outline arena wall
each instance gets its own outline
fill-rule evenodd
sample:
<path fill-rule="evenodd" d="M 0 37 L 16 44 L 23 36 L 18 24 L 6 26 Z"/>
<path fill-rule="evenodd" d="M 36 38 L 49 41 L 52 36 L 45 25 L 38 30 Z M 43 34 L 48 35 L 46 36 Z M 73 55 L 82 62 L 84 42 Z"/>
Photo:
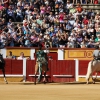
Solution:
<path fill-rule="evenodd" d="M 80 49 L 67 49 L 69 48 L 64 49 L 58 48 L 60 49 L 54 48 L 50 49 L 49 50 L 48 56 L 52 56 L 53 60 L 54 61 L 49 61 L 49 67 L 50 69 L 47 74 L 48 74 L 48 81 L 51 82 L 67 82 L 78 81 L 82 82 L 86 81 L 85 78 L 87 70 L 88 62 L 93 59 L 92 56 L 93 50 L 95 49 L 84 49 L 86 48 Z M 11 47 L 3 49 L 0 50 L 4 57 L 6 61 L 6 75 L 9 80 L 10 81 L 34 81 L 34 75 L 35 57 L 35 52 L 39 49 L 37 48 L 9 48 Z M 19 56 L 20 52 L 24 52 L 24 53 L 27 59 L 27 57 L 31 56 L 32 59 L 27 61 L 28 60 L 23 61 L 11 60 L 6 59 L 6 54 L 7 56 L 9 51 L 12 51 L 14 55 Z M 2 79 L 2 74 L 0 70 L 0 76 Z M 72 69 L 73 73 L 70 73 Z M 71 63 L 72 62 L 74 63 Z M 75 67 L 72 67 L 73 66 Z M 18 80 L 17 79 L 18 77 Z"/>
<path fill-rule="evenodd" d="M 76 59 L 72 60 L 49 60 L 49 71 L 47 72 L 47 76 L 46 76 L 48 80 L 48 82 L 86 82 L 85 78 L 86 76 L 88 64 L 90 60 L 81 60 Z M 6 71 L 6 75 L 8 82 L 24 82 L 28 81 L 30 82 L 34 82 L 34 75 L 35 77 L 34 73 L 35 65 L 36 61 L 34 60 L 25 60 L 27 59 L 19 60 L 11 60 L 5 59 L 6 63 L 5 69 Z M 1 70 L 0 71 L 0 80 L 3 81 L 3 76 Z M 100 73 L 98 77 L 99 79 L 100 77 Z"/>
<path fill-rule="evenodd" d="M 56 60 L 72 60 L 76 59 L 81 60 L 92 60 L 93 59 L 92 54 L 94 49 L 84 48 L 61 48 L 63 49 L 59 48 L 49 48 L 48 50 L 49 54 L 48 52 L 49 57 L 50 55 Z M 24 52 L 25 56 L 28 57 L 32 57 L 30 58 L 35 59 L 35 54 L 38 49 L 39 48 L 31 48 L 19 47 L 21 48 L 17 47 L 13 47 L 15 48 L 7 47 L 9 48 L 1 49 L 1 52 L 3 55 L 5 59 L 6 57 L 7 56 L 9 51 L 12 51 L 13 55 L 15 55 L 17 58 L 20 54 L 20 52 Z M 43 47 L 44 51 L 46 51 L 45 48 L 44 49 Z"/>
<path fill-rule="evenodd" d="M 34 82 L 34 73 L 35 65 L 36 61 L 34 60 L 25 60 L 27 59 L 21 60 L 11 60 L 5 59 L 6 63 L 5 69 L 6 73 L 7 80 L 8 78 L 10 82 L 14 81 L 12 82 L 17 81 L 14 79 L 18 78 L 17 82 L 18 81 L 20 82 L 23 81 L 27 81 Z M 75 81 L 75 60 L 69 60 L 71 61 L 63 60 L 49 60 L 49 71 L 47 72 L 47 76 L 48 82 L 71 82 Z M 0 71 L 0 77 L 3 78 L 3 76 L 1 70 Z M 11 77 L 11 81 L 10 79 Z"/>

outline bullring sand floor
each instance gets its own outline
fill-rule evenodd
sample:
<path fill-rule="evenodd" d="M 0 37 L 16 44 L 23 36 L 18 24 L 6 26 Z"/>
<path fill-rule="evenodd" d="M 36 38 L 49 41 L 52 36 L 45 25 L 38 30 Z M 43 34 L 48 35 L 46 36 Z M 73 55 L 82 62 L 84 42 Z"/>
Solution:
<path fill-rule="evenodd" d="M 77 83 L 79 84 L 75 83 L 77 84 L 69 83 L 57 83 L 43 84 L 39 84 L 35 85 L 32 83 L 26 82 L 28 83 L 17 83 L 11 82 L 8 84 L 3 83 L 5 82 L 0 82 L 0 100 L 100 100 L 100 83 L 85 85 L 87 84 L 83 84 Z"/>

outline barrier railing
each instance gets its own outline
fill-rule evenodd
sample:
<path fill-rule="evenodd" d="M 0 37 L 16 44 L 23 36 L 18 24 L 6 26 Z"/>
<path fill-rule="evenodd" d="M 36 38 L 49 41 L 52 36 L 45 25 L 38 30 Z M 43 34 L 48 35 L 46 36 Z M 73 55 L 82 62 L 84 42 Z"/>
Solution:
<path fill-rule="evenodd" d="M 68 82 L 79 81 L 79 78 L 85 78 L 86 76 L 86 75 L 88 64 L 90 60 L 80 60 L 77 59 L 73 60 L 49 60 L 48 64 L 49 70 L 47 73 L 47 76 L 46 76 L 48 80 L 48 82 Z M 23 81 L 25 82 L 27 81 L 34 82 L 35 65 L 36 61 L 34 60 L 25 60 L 27 59 L 19 60 L 15 60 L 5 59 L 6 63 L 5 69 L 6 73 L 6 77 L 23 77 Z M 3 77 L 2 72 L 0 69 L 0 77 Z"/>

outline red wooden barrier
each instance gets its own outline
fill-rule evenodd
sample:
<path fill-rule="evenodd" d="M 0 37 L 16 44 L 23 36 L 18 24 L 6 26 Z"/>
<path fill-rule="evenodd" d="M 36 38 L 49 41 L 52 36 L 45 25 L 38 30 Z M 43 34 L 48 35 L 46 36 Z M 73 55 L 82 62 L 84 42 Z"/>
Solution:
<path fill-rule="evenodd" d="M 18 74 L 16 75 L 21 74 L 22 76 L 23 72 L 23 60 L 17 60 L 5 59 L 6 64 L 5 65 L 5 73 L 8 74 L 14 74 L 12 75 L 16 74 L 14 75 Z M 0 69 L 0 74 L 2 74 L 2 71 Z"/>
<path fill-rule="evenodd" d="M 48 64 L 49 70 L 47 73 L 48 77 L 47 77 L 49 82 L 71 82 L 75 81 L 75 61 L 73 60 L 49 60 Z M 23 60 L 15 60 L 5 59 L 6 63 L 5 69 L 6 73 L 6 74 L 15 75 L 23 75 Z M 36 61 L 34 60 L 27 60 L 26 63 L 26 81 L 29 81 L 34 82 L 34 75 L 35 65 Z M 87 71 L 87 67 L 88 67 L 89 60 L 79 60 L 79 74 L 80 76 L 84 75 L 82 76 L 86 75 Z M 0 69 L 0 74 L 2 74 L 2 72 Z M 33 76 L 33 77 L 31 76 L 32 74 Z"/>
<path fill-rule="evenodd" d="M 48 82 L 70 82 L 75 81 L 75 61 L 73 60 L 67 60 L 69 61 L 65 60 L 49 60 L 48 64 L 49 70 L 47 73 Z M 5 59 L 6 63 L 5 70 L 6 68 L 6 74 L 21 75 L 23 74 L 23 60 L 13 60 Z M 27 60 L 26 63 L 26 81 L 34 81 L 34 76 L 32 77 L 29 75 L 34 75 L 35 65 L 36 61 L 34 60 Z M 0 70 L 0 74 L 2 74 L 1 72 Z"/>
<path fill-rule="evenodd" d="M 33 81 L 34 83 L 34 79 L 35 67 L 36 61 L 34 60 L 27 60 L 26 67 L 27 65 L 26 70 L 26 80 L 29 81 Z M 50 81 L 50 67 L 49 70 L 47 73 L 48 77 L 47 76 L 49 83 Z M 38 73 L 37 74 L 38 76 Z"/>
<path fill-rule="evenodd" d="M 34 60 L 27 60 L 26 65 L 27 66 L 26 69 L 26 80 L 29 81 L 34 81 L 34 78 L 33 78 L 28 75 L 33 75 L 35 71 L 35 65 L 36 61 Z"/>
<path fill-rule="evenodd" d="M 79 60 L 79 75 L 86 75 L 87 73 L 88 64 L 90 60 Z M 94 71 L 93 76 L 95 73 Z M 100 75 L 100 73 L 97 74 Z"/>
<path fill-rule="evenodd" d="M 87 72 L 88 64 L 90 60 L 80 60 L 79 63 L 79 75 L 86 75 Z"/>
<path fill-rule="evenodd" d="M 12 65 L 11 67 L 12 63 L 12 60 L 7 59 L 6 61 L 5 59 L 5 70 L 6 74 L 11 74 L 12 72 L 12 67 L 11 69 Z M 2 70 L 0 70 L 0 74 L 2 74 Z"/>
<path fill-rule="evenodd" d="M 23 74 L 23 60 L 12 60 L 12 74 Z"/>
<path fill-rule="evenodd" d="M 51 61 L 51 65 L 50 63 L 51 69 L 51 82 L 70 82 L 75 81 L 75 61 L 73 60 L 55 60 Z"/>

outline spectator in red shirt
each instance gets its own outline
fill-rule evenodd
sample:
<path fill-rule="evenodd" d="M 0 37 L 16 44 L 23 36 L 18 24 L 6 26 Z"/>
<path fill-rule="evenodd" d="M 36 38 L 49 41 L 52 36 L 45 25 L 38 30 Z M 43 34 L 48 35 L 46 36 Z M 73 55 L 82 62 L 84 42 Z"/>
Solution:
<path fill-rule="evenodd" d="M 84 25 L 88 25 L 89 21 L 87 18 L 87 16 L 85 16 L 82 22 L 83 22 Z"/>
<path fill-rule="evenodd" d="M 0 11 L 4 10 L 3 9 L 2 3 L 0 1 Z"/>
<path fill-rule="evenodd" d="M 11 0 L 3 0 L 4 7 L 7 8 L 9 7 L 9 1 Z"/>
<path fill-rule="evenodd" d="M 94 4 L 98 4 L 98 0 L 94 0 Z"/>
<path fill-rule="evenodd" d="M 59 19 L 60 23 L 63 23 L 64 21 L 64 12 L 62 10 L 59 15 Z"/>

